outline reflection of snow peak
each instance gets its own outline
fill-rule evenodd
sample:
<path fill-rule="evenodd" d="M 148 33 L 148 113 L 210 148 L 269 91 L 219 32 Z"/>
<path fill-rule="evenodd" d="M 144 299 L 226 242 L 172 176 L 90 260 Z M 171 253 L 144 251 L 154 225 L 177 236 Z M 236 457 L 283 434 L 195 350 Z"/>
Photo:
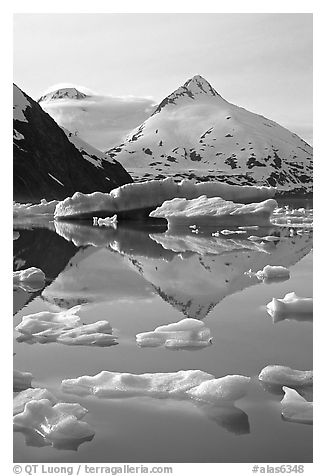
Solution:
<path fill-rule="evenodd" d="M 253 203 L 245 205 L 224 200 L 220 197 L 208 198 L 204 195 L 196 199 L 190 200 L 182 198 L 176 198 L 172 200 L 164 202 L 161 207 L 150 213 L 150 217 L 163 218 L 167 218 L 169 230 L 180 227 L 189 227 L 189 225 L 194 225 L 198 226 L 203 225 L 242 225 L 242 224 L 263 226 L 270 225 L 270 218 L 274 209 L 277 207 L 277 202 L 271 199 L 258 203 Z M 229 230 L 222 230 L 225 234 Z"/>
<path fill-rule="evenodd" d="M 196 184 L 189 180 L 184 180 L 179 183 L 170 178 L 162 180 L 128 184 L 119 187 L 108 193 L 95 192 L 90 194 L 85 194 L 77 192 L 71 197 L 59 202 L 55 210 L 55 218 L 68 217 L 84 214 L 92 214 L 96 217 L 98 212 L 112 212 L 106 215 L 124 211 L 142 209 L 154 209 L 165 201 L 173 199 L 177 197 L 191 199 L 197 198 L 203 195 L 210 197 L 220 197 L 226 200 L 230 200 L 243 203 L 249 203 L 255 201 L 261 201 L 272 197 L 275 193 L 275 189 L 268 187 L 239 186 L 224 184 L 219 182 L 201 183 Z"/>

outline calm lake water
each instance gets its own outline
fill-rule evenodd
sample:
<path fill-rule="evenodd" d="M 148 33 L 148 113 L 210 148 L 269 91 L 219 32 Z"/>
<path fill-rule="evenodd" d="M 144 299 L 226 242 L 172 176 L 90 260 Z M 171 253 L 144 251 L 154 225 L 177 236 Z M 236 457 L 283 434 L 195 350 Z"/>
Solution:
<path fill-rule="evenodd" d="M 14 327 L 19 324 L 23 316 L 44 310 L 59 311 L 83 304 L 82 322 L 89 323 L 100 320 L 108 320 L 118 338 L 118 345 L 103 347 L 19 342 L 19 333 L 14 331 L 14 368 L 34 374 L 33 386 L 47 388 L 63 401 L 78 402 L 89 411 L 85 418 L 95 431 L 93 440 L 80 444 L 77 451 L 58 449 L 25 439 L 22 433 L 14 432 L 14 462 L 307 462 L 312 462 L 312 426 L 284 421 L 281 416 L 280 402 L 282 395 L 268 391 L 259 383 L 257 376 L 265 365 L 278 364 L 302 370 L 312 369 L 312 322 L 291 319 L 274 322 L 264 306 L 274 297 L 283 298 L 286 293 L 294 291 L 302 297 L 312 297 L 312 231 L 305 230 L 299 235 L 288 226 L 249 230 L 247 234 L 211 236 L 212 230 L 201 229 L 198 233 L 172 235 L 161 233 L 159 229 L 144 230 L 120 227 L 116 230 L 79 225 L 25 222 L 15 224 L 16 238 L 14 242 L 14 270 L 35 266 L 45 271 L 47 281 L 44 289 L 28 292 L 20 288 L 14 290 Z M 217 377 L 232 374 L 252 376 L 250 391 L 226 414 L 221 410 L 185 401 L 140 397 L 117 399 L 99 399 L 65 394 L 59 389 L 62 379 L 96 374 L 103 370 L 137 373 L 171 372 L 198 368 Z M 150 331 L 161 325 L 179 321 L 186 317 L 203 320 L 213 336 L 213 344 L 203 349 L 173 351 L 163 347 L 141 348 L 136 344 L 135 335 L 141 332 Z M 245 273 L 262 269 L 266 264 L 287 266 L 291 275 L 290 280 L 267 284 Z M 247 240 L 250 235 L 271 235 L 279 236 L 279 241 L 265 242 Z"/>

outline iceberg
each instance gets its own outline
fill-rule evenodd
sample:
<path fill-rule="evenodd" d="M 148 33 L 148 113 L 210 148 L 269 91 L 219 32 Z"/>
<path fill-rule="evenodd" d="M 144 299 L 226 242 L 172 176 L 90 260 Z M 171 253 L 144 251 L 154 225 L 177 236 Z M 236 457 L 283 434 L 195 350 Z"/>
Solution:
<path fill-rule="evenodd" d="M 311 386 L 313 383 L 313 370 L 306 371 L 296 370 L 289 367 L 277 365 L 268 365 L 261 371 L 258 377 L 260 381 L 267 384 L 283 386 L 290 387 L 298 387 Z"/>
<path fill-rule="evenodd" d="M 273 298 L 272 301 L 267 304 L 267 309 L 268 313 L 273 317 L 274 322 L 278 322 L 279 320 L 291 318 L 298 316 L 298 320 L 312 320 L 313 312 L 313 298 L 306 298 L 298 297 L 294 292 L 286 294 L 284 298 L 282 299 Z"/>
<path fill-rule="evenodd" d="M 93 225 L 95 224 L 99 226 L 102 226 L 113 227 L 115 230 L 117 226 L 117 216 L 116 214 L 111 217 L 110 217 L 103 218 L 93 217 Z"/>
<path fill-rule="evenodd" d="M 313 424 L 313 402 L 309 402 L 305 400 L 305 398 L 298 394 L 296 390 L 283 386 L 283 390 L 285 394 L 281 402 L 282 412 L 282 416 L 284 420 L 298 423 L 309 424 Z"/>
<path fill-rule="evenodd" d="M 29 268 L 24 270 L 14 271 L 13 274 L 13 283 L 14 285 L 18 285 L 22 282 L 27 283 L 25 282 L 37 283 L 44 282 L 45 280 L 45 275 L 41 269 L 35 267 L 31 267 Z"/>
<path fill-rule="evenodd" d="M 154 180 L 137 183 L 131 183 L 123 185 L 113 190 L 109 193 L 96 192 L 89 194 L 85 194 L 78 192 L 62 201 L 57 204 L 55 211 L 55 218 L 61 219 L 77 218 L 81 216 L 89 216 L 87 217 L 99 216 L 99 212 L 105 217 L 116 213 L 119 217 L 132 219 L 143 218 L 152 210 L 161 205 L 166 201 L 176 197 L 185 198 L 190 200 L 205 195 L 208 197 L 220 197 L 223 199 L 246 203 L 265 200 L 275 195 L 275 189 L 268 187 L 242 186 L 230 185 L 219 182 L 212 182 L 194 183 L 193 181 L 185 179 L 178 183 L 172 178 L 167 178 L 162 180 Z M 136 212 L 140 210 L 143 211 L 140 217 Z M 122 212 L 131 212 L 126 214 Z"/>
<path fill-rule="evenodd" d="M 250 382 L 250 378 L 242 375 L 227 375 L 227 376 L 202 382 L 201 384 L 191 389 L 187 392 L 190 397 L 195 399 L 212 403 L 217 402 L 233 402 L 241 398 L 246 395 Z"/>
<path fill-rule="evenodd" d="M 137 374 L 103 371 L 94 376 L 84 376 L 74 379 L 62 380 L 62 391 L 80 396 L 92 395 L 101 398 L 119 398 L 123 397 L 148 396 L 156 398 L 163 398 L 192 399 L 216 404 L 228 402 L 232 402 L 240 398 L 245 394 L 250 378 L 242 376 L 228 376 L 217 379 L 212 375 L 199 370 L 190 370 L 167 373 Z"/>
<path fill-rule="evenodd" d="M 56 404 L 58 400 L 51 392 L 44 388 L 29 388 L 21 392 L 16 395 L 13 400 L 13 414 L 15 415 L 23 412 L 27 402 L 45 399 L 51 402 L 52 405 Z"/>
<path fill-rule="evenodd" d="M 117 341 L 116 337 L 112 335 L 113 330 L 110 324 L 106 321 L 99 321 L 89 324 L 81 324 L 80 317 L 77 313 L 81 312 L 81 306 L 77 305 L 70 309 L 56 313 L 54 312 L 45 311 L 29 315 L 23 317 L 21 323 L 14 328 L 24 336 L 16 338 L 20 342 L 37 343 L 42 343 L 55 342 L 67 345 L 88 345 L 105 346 L 116 345 Z"/>
<path fill-rule="evenodd" d="M 172 230 L 176 228 L 184 228 L 195 223 L 196 227 L 203 225 L 209 226 L 240 225 L 246 224 L 253 225 L 266 226 L 271 225 L 270 218 L 274 209 L 277 207 L 277 202 L 273 199 L 269 199 L 259 203 L 241 204 L 227 201 L 220 197 L 208 198 L 204 195 L 198 198 L 190 200 L 182 198 L 175 198 L 169 201 L 165 201 L 160 207 L 150 213 L 150 217 L 157 218 L 165 218 L 168 222 L 168 230 Z M 230 230 L 223 230 L 223 233 L 230 233 Z"/>
<path fill-rule="evenodd" d="M 92 439 L 95 433 L 88 423 L 80 421 L 88 411 L 77 403 L 57 403 L 52 406 L 52 402 L 46 399 L 32 400 L 26 403 L 23 411 L 13 417 L 14 431 L 29 431 L 37 434 L 53 446 L 57 444 L 62 446 L 65 442 L 72 443 L 75 447 L 82 441 L 88 441 Z"/>
<path fill-rule="evenodd" d="M 20 234 L 18 231 L 13 231 L 13 241 L 17 240 L 18 238 L 19 240 Z"/>
<path fill-rule="evenodd" d="M 256 272 L 255 274 L 257 278 L 267 283 L 278 281 L 284 281 L 289 279 L 290 277 L 290 273 L 288 269 L 282 266 L 276 266 L 266 265 L 263 269 Z"/>
<path fill-rule="evenodd" d="M 17 370 L 13 370 L 13 389 L 15 392 L 25 390 L 31 387 L 31 382 L 33 378 L 32 374 L 28 372 L 22 372 Z"/>
<path fill-rule="evenodd" d="M 157 327 L 154 331 L 141 333 L 137 334 L 136 337 L 137 344 L 141 347 L 155 347 L 163 345 L 169 349 L 190 349 L 206 347 L 211 344 L 212 340 L 210 331 L 202 321 L 190 318 L 186 318 L 176 323 L 174 323 Z"/>
<path fill-rule="evenodd" d="M 59 202 L 58 200 L 47 201 L 43 198 L 38 204 L 24 203 L 13 202 L 13 212 L 14 218 L 30 217 L 35 216 L 45 215 L 49 215 L 53 216 L 56 207 Z"/>

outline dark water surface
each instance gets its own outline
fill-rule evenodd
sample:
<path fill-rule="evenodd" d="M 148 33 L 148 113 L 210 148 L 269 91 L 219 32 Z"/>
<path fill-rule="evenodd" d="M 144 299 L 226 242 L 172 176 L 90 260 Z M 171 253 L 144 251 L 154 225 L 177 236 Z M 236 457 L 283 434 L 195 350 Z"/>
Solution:
<path fill-rule="evenodd" d="M 14 462 L 312 462 L 312 426 L 282 421 L 279 402 L 283 395 L 271 393 L 262 387 L 257 378 L 262 368 L 270 364 L 284 365 L 305 371 L 312 368 L 312 323 L 286 319 L 275 323 L 264 307 L 274 297 L 283 298 L 286 293 L 295 291 L 298 296 L 312 297 L 312 232 L 292 235 L 286 227 L 247 231 L 247 235 L 235 235 L 212 237 L 208 230 L 178 236 L 125 228 L 106 229 L 61 223 L 55 227 L 53 223 L 34 225 L 26 223 L 14 226 L 20 235 L 14 242 L 14 269 L 36 266 L 45 272 L 47 279 L 46 288 L 32 292 L 16 289 L 14 293 L 14 327 L 19 324 L 23 316 L 44 310 L 59 311 L 83 303 L 83 323 L 108 320 L 118 338 L 119 344 L 111 347 L 69 346 L 56 343 L 36 344 L 17 342 L 18 333 L 14 330 L 14 368 L 33 373 L 33 385 L 47 388 L 64 401 L 77 401 L 90 411 L 84 419 L 96 430 L 93 440 L 80 445 L 77 451 L 55 449 L 49 446 L 35 446 L 20 433 L 14 433 Z M 184 401 L 143 397 L 118 399 L 101 399 L 76 397 L 60 392 L 61 379 L 96 374 L 102 370 L 138 373 L 199 369 L 218 377 L 230 374 L 239 374 L 253 377 L 249 393 L 228 411 Z M 163 347 L 139 348 L 134 340 L 137 333 L 154 330 L 157 326 L 178 321 L 186 317 L 201 319 L 211 329 L 213 344 L 203 349 L 173 351 Z M 266 284 L 245 273 L 250 269 L 256 271 L 268 264 L 287 266 L 292 276 L 288 281 Z M 261 245 L 247 239 L 250 234 L 262 236 L 273 234 L 280 237 L 279 241 Z"/>

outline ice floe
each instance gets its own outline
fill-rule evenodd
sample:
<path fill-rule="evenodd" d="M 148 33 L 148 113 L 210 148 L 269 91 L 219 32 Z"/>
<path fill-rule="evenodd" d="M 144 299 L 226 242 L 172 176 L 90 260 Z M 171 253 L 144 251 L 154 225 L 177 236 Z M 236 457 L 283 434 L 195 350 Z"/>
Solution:
<path fill-rule="evenodd" d="M 284 281 L 290 278 L 290 274 L 289 270 L 285 267 L 281 266 L 276 266 L 266 265 L 263 269 L 256 272 L 255 274 L 258 279 L 262 280 L 267 283 L 271 282 L 280 281 Z"/>
<path fill-rule="evenodd" d="M 46 278 L 44 272 L 40 269 L 35 267 L 31 267 L 26 269 L 13 272 L 13 283 L 14 287 L 21 287 L 27 291 L 31 290 L 31 291 L 40 289 L 44 287 Z"/>
<path fill-rule="evenodd" d="M 202 321 L 190 318 L 186 318 L 178 322 L 157 327 L 154 331 L 141 333 L 137 334 L 136 337 L 137 344 L 141 347 L 151 347 L 164 346 L 170 349 L 189 349 L 207 347 L 212 341 L 210 330 L 205 325 Z"/>
<path fill-rule="evenodd" d="M 117 219 L 117 215 L 116 214 L 111 217 L 102 218 L 98 217 L 93 217 L 93 225 L 103 226 L 110 227 L 116 229 L 118 221 Z"/>
<path fill-rule="evenodd" d="M 88 411 L 77 403 L 57 403 L 53 406 L 52 402 L 46 399 L 32 400 L 26 403 L 23 411 L 13 417 L 14 431 L 26 432 L 30 439 L 34 433 L 44 439 L 46 444 L 65 449 L 76 449 L 83 441 L 89 441 L 93 438 L 95 433 L 88 423 L 80 421 Z"/>
<path fill-rule="evenodd" d="M 293 422 L 300 423 L 308 424 L 312 424 L 313 420 L 313 402 L 309 402 L 303 397 L 295 390 L 286 386 L 283 386 L 283 390 L 285 394 L 281 402 L 282 414 L 283 419 Z"/>
<path fill-rule="evenodd" d="M 20 233 L 16 231 L 13 231 L 13 241 L 17 240 L 18 238 L 19 240 L 20 234 Z"/>
<path fill-rule="evenodd" d="M 240 225 L 244 224 L 264 226 L 270 225 L 270 218 L 274 209 L 277 207 L 277 203 L 274 199 L 270 199 L 257 203 L 243 204 L 227 201 L 220 197 L 207 198 L 204 194 L 198 198 L 189 200 L 182 198 L 175 198 L 169 201 L 165 201 L 160 207 L 150 213 L 150 217 L 161 218 L 167 219 L 169 230 L 176 228 L 189 227 L 190 224 L 210 226 L 219 225 L 219 226 L 228 225 Z M 226 234 L 230 230 L 222 230 Z"/>
<path fill-rule="evenodd" d="M 53 200 L 48 202 L 44 199 L 42 199 L 39 204 L 23 203 L 13 202 L 13 212 L 14 218 L 30 216 L 49 215 L 53 215 L 56 207 L 59 202 L 58 200 Z"/>
<path fill-rule="evenodd" d="M 28 281 L 32 282 L 39 281 L 44 281 L 45 279 L 45 275 L 41 269 L 34 267 L 30 267 L 30 268 L 13 272 L 13 280 L 14 284 L 18 283 L 22 281 Z"/>
<path fill-rule="evenodd" d="M 91 395 L 104 398 L 119 398 L 124 397 L 147 396 L 162 398 L 193 399 L 216 404 L 228 402 L 230 403 L 241 398 L 245 395 L 250 379 L 249 377 L 235 375 L 231 375 L 216 379 L 213 375 L 207 373 L 199 370 L 192 370 L 182 371 L 168 373 L 137 374 L 103 371 L 94 376 L 84 376 L 74 379 L 62 380 L 62 388 L 64 392 L 82 396 Z"/>
<path fill-rule="evenodd" d="M 82 324 L 80 316 L 76 314 L 81 312 L 81 306 L 77 305 L 70 309 L 60 312 L 56 312 L 45 311 L 28 315 L 23 317 L 21 323 L 17 325 L 15 329 L 23 335 L 16 339 L 21 342 L 34 343 L 41 343 L 56 342 L 67 345 L 85 345 L 108 346 L 117 344 L 117 338 L 112 335 L 113 330 L 109 323 L 103 320 L 88 324 Z"/>
<path fill-rule="evenodd" d="M 309 320 L 312 320 L 313 314 L 313 298 L 308 298 L 298 297 L 295 292 L 287 293 L 284 298 L 274 298 L 266 305 L 268 313 L 272 316 L 274 322 L 285 319 Z"/>
<path fill-rule="evenodd" d="M 55 218 L 63 217 L 68 218 L 75 215 L 86 214 L 90 214 L 93 212 L 92 216 L 96 216 L 96 212 L 111 212 L 116 213 L 124 211 L 145 209 L 147 210 L 154 209 L 166 201 L 179 197 L 185 198 L 190 200 L 205 195 L 208 197 L 220 197 L 226 200 L 231 200 L 246 203 L 263 200 L 275 196 L 275 189 L 267 187 L 244 186 L 230 185 L 219 182 L 215 182 L 195 183 L 190 180 L 183 180 L 179 183 L 172 178 L 167 178 L 162 180 L 155 180 L 138 183 L 132 183 L 121 186 L 113 190 L 108 194 L 97 192 L 90 194 L 85 194 L 77 192 L 72 196 L 58 203 L 55 210 Z"/>
<path fill-rule="evenodd" d="M 31 382 L 33 378 L 32 374 L 28 372 L 24 372 L 17 370 L 13 370 L 13 389 L 15 392 L 25 390 L 31 387 Z"/>
<path fill-rule="evenodd" d="M 58 401 L 56 397 L 48 390 L 44 388 L 29 388 L 23 391 L 22 391 L 15 396 L 13 400 L 13 414 L 15 415 L 20 413 L 24 411 L 25 406 L 28 401 L 46 399 L 51 402 L 52 405 L 56 404 Z"/>
<path fill-rule="evenodd" d="M 308 371 L 296 370 L 289 367 L 278 365 L 269 365 L 262 369 L 258 377 L 260 381 L 268 384 L 275 385 L 290 387 L 298 387 L 311 386 L 313 383 L 313 371 Z"/>

